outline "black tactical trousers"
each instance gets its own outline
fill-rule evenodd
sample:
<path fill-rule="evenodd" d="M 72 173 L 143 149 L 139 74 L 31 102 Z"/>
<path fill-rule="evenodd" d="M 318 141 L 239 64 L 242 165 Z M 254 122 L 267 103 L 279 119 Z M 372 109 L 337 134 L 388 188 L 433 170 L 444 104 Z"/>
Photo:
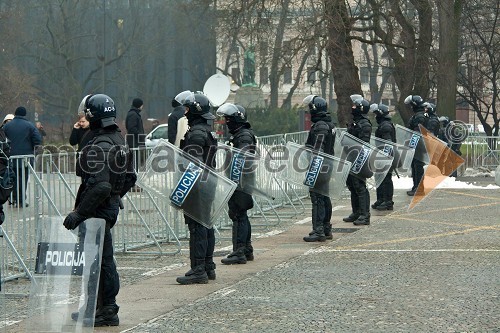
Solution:
<path fill-rule="evenodd" d="M 393 201 L 393 197 L 394 189 L 392 178 L 392 172 L 388 172 L 386 176 L 376 190 L 377 197 L 377 201 L 384 202 L 389 201 Z"/>
<path fill-rule="evenodd" d="M 415 191 L 417 190 L 418 186 L 424 175 L 424 163 L 415 159 L 413 159 L 411 165 L 412 174 L 413 184 L 412 190 Z"/>
<path fill-rule="evenodd" d="M 114 252 L 113 247 L 113 243 L 110 223 L 106 223 L 106 227 L 104 237 L 100 278 L 100 284 L 99 293 L 102 294 L 102 305 L 111 305 L 116 304 L 116 297 L 120 288 L 119 277 L 113 256 Z M 101 299 L 100 295 L 97 299 Z"/>
<path fill-rule="evenodd" d="M 348 188 L 351 193 L 351 200 L 352 212 L 358 215 L 369 216 L 370 214 L 369 205 L 370 201 L 369 194 L 368 190 L 366 186 L 366 179 L 356 177 L 349 174 L 347 178 L 346 184 Z"/>
<path fill-rule="evenodd" d="M 240 209 L 229 201 L 229 209 L 228 214 L 233 223 L 232 228 L 232 233 L 233 251 L 237 251 L 237 244 L 244 245 L 251 242 L 251 225 L 247 214 L 247 210 Z"/>
<path fill-rule="evenodd" d="M 310 191 L 310 195 L 312 206 L 312 222 L 313 230 L 327 233 L 331 230 L 331 226 L 330 221 L 332 213 L 332 208 L 331 199 L 328 197 L 312 191 Z"/>
<path fill-rule="evenodd" d="M 189 244 L 190 248 L 190 255 L 191 267 L 193 270 L 196 266 L 208 264 L 213 262 L 213 256 L 215 245 L 215 237 L 213 228 L 210 229 L 202 225 L 194 220 L 188 216 L 184 215 L 185 221 L 188 225 L 190 236 Z"/>

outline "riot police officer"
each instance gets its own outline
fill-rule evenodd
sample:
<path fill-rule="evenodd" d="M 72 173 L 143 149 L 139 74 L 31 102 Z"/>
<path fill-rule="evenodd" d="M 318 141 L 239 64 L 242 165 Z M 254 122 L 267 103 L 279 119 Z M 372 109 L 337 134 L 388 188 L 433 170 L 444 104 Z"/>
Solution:
<path fill-rule="evenodd" d="M 245 264 L 249 261 L 254 260 L 253 249 L 251 242 L 251 225 L 247 213 L 249 209 L 253 208 L 253 199 L 251 195 L 240 190 L 236 189 L 228 202 L 228 214 L 233 223 L 232 228 L 232 236 L 233 252 L 229 254 L 227 258 L 223 258 L 221 262 L 228 265 L 233 264 Z M 226 103 L 219 107 L 217 114 L 225 119 L 225 123 L 231 135 L 229 139 L 229 144 L 238 149 L 242 149 L 251 153 L 255 153 L 256 139 L 250 124 L 247 120 L 246 111 L 242 106 Z"/>
<path fill-rule="evenodd" d="M 64 226 L 70 230 L 74 229 L 87 218 L 101 218 L 106 221 L 97 304 L 94 326 L 119 326 L 118 312 L 119 308 L 116 302 L 116 296 L 120 290 L 119 279 L 113 255 L 113 245 L 111 229 L 116 223 L 120 207 L 120 198 L 126 194 L 135 184 L 137 178 L 134 172 L 131 153 L 126 147 L 125 141 L 115 121 L 116 111 L 114 102 L 109 96 L 102 94 L 88 95 L 85 104 L 85 111 L 86 117 L 90 124 L 90 128 L 93 133 L 93 138 L 82 150 L 78 160 L 82 173 L 82 183 L 79 188 L 75 204 L 75 209 L 64 219 Z M 77 321 L 79 312 L 71 314 L 73 319 Z M 84 325 L 90 324 L 83 321 Z"/>
<path fill-rule="evenodd" d="M 211 107 L 208 98 L 201 93 L 194 93 L 186 97 L 184 101 L 189 128 L 181 142 L 181 149 L 199 160 L 209 167 L 215 167 L 215 157 L 217 146 L 217 141 L 212 133 L 213 121 L 215 117 L 210 111 Z M 208 280 L 215 280 L 216 276 L 215 270 L 216 266 L 213 260 L 213 254 L 215 246 L 214 228 L 208 228 L 185 214 L 185 222 L 188 226 L 190 235 L 189 245 L 190 251 L 190 263 L 191 269 L 183 276 L 176 278 L 177 282 L 184 285 L 199 283 L 208 283 Z M 204 201 L 205 205 L 199 205 L 200 209 L 207 209 L 210 207 L 209 202 L 213 201 L 213 197 L 206 197 L 202 198 L 197 198 L 198 202 Z M 197 193 L 193 193 L 189 195 L 197 195 Z"/>
<path fill-rule="evenodd" d="M 366 184 L 366 179 L 359 176 L 354 176 L 350 173 L 347 178 L 347 186 L 351 194 L 351 201 L 352 213 L 347 217 L 343 218 L 343 221 L 348 222 L 352 222 L 356 225 L 370 225 L 370 204 L 369 193 Z M 361 140 L 369 143 L 372 129 L 372 125 L 370 121 L 367 117 L 370 107 L 369 102 L 365 100 L 360 94 L 350 95 L 353 104 L 352 109 L 353 123 L 348 124 L 347 132 L 352 135 Z"/>
<path fill-rule="evenodd" d="M 392 142 L 396 142 L 396 137 L 395 128 L 391 120 L 388 107 L 383 104 L 372 104 L 369 109 L 374 113 L 378 126 L 375 132 L 375 137 Z M 376 190 L 377 198 L 376 202 L 372 204 L 372 208 L 383 211 L 384 210 L 393 210 L 393 196 L 394 188 L 392 178 L 392 169 L 391 169 Z"/>
<path fill-rule="evenodd" d="M 424 112 L 424 104 L 423 100 L 420 96 L 416 95 L 408 95 L 405 100 L 404 103 L 411 106 L 414 113 L 409 120 L 407 127 L 411 130 L 418 132 L 420 132 L 419 125 L 426 126 L 426 118 Z M 411 191 L 407 191 L 407 195 L 414 196 L 419 184 L 423 177 L 424 173 L 424 163 L 413 158 L 411 165 L 413 184 Z"/>
<path fill-rule="evenodd" d="M 315 151 L 323 152 L 327 154 L 334 155 L 335 129 L 330 115 L 327 109 L 328 105 L 325 99 L 315 95 L 309 95 L 303 100 L 303 104 L 307 105 L 313 124 L 308 134 L 305 145 Z M 332 213 L 332 208 L 331 199 L 327 196 L 318 193 L 311 190 L 309 192 L 312 205 L 312 230 L 308 236 L 302 237 L 305 242 L 322 242 L 328 239 L 332 239 L 332 226 L 330 221 Z"/>
<path fill-rule="evenodd" d="M 455 126 L 454 121 L 450 121 L 449 117 L 445 116 L 441 116 L 439 119 L 441 125 L 439 134 L 438 138 L 445 142 L 450 149 L 455 153 L 460 156 L 463 154 L 460 150 L 463 138 L 461 137 L 461 133 Z M 449 175 L 452 177 L 457 177 L 458 175 L 457 170 L 450 170 L 450 166 L 447 162 L 448 152 L 447 154 L 443 154 L 442 159 L 439 165 L 443 167 L 442 173 L 445 175 Z"/>
<path fill-rule="evenodd" d="M 441 125 L 440 124 L 439 118 L 436 113 L 436 105 L 432 103 L 428 102 L 424 102 L 426 103 L 423 103 L 425 113 L 424 114 L 426 118 L 425 128 L 431 132 L 434 136 L 438 137 L 439 135 Z"/>

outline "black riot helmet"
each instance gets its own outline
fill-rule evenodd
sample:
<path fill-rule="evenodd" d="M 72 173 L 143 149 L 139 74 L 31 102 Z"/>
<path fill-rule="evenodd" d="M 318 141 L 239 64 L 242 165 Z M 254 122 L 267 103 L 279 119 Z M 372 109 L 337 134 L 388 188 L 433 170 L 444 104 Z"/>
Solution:
<path fill-rule="evenodd" d="M 316 95 L 310 95 L 303 99 L 303 104 L 307 105 L 309 109 L 309 111 L 312 115 L 325 114 L 327 113 L 327 108 L 328 106 L 326 100 Z"/>
<path fill-rule="evenodd" d="M 87 98 L 85 102 L 85 112 L 86 118 L 93 127 L 100 127 L 117 126 L 115 121 L 116 115 L 116 110 L 114 101 L 108 96 L 103 94 L 95 94 Z"/>
<path fill-rule="evenodd" d="M 368 101 L 364 99 L 361 95 L 357 94 L 355 94 L 350 96 L 353 105 L 352 109 L 353 115 L 354 113 L 363 114 L 368 114 L 368 113 L 370 109 L 370 105 Z"/>
<path fill-rule="evenodd" d="M 435 114 L 436 112 L 436 105 L 432 103 L 428 102 L 426 102 L 422 104 L 428 114 Z"/>
<path fill-rule="evenodd" d="M 216 117 L 210 113 L 211 106 L 208 97 L 203 94 L 198 92 L 194 93 L 190 92 L 183 100 L 183 105 L 189 108 L 188 114 L 189 113 L 194 116 L 198 115 L 208 120 L 212 120 Z"/>
<path fill-rule="evenodd" d="M 445 116 L 442 116 L 437 119 L 441 122 L 442 127 L 446 127 L 450 122 L 450 121 L 449 117 Z"/>
<path fill-rule="evenodd" d="M 225 118 L 231 122 L 240 123 L 245 123 L 247 120 L 246 113 L 245 109 L 241 106 L 239 105 L 235 105 L 231 103 L 225 103 L 219 107 L 217 111 L 217 115 Z"/>
<path fill-rule="evenodd" d="M 414 111 L 420 111 L 422 108 L 424 102 L 422 98 L 423 97 L 421 97 L 417 95 L 411 95 L 407 96 L 404 102 L 405 104 L 410 105 L 411 105 Z"/>
<path fill-rule="evenodd" d="M 371 105 L 370 106 L 370 111 L 374 113 L 376 117 L 385 117 L 389 116 L 389 107 L 383 104 L 373 104 Z"/>

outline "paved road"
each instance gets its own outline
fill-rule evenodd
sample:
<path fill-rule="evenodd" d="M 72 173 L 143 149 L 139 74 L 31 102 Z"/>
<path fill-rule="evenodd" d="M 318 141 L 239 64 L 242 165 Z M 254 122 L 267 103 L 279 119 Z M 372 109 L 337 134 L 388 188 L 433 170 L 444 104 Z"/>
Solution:
<path fill-rule="evenodd" d="M 229 266 L 217 265 L 217 280 L 205 285 L 183 286 L 175 284 L 175 278 L 187 270 L 187 254 L 159 259 L 155 262 L 148 261 L 149 274 L 140 273 L 141 278 L 126 277 L 123 273 L 132 273 L 132 267 L 121 271 L 125 282 L 119 296 L 121 326 L 113 328 L 96 329 L 96 332 L 500 332 L 500 190 L 443 189 L 435 191 L 412 211 L 404 209 L 387 213 L 373 212 L 371 225 L 358 228 L 348 223 L 341 222 L 341 217 L 348 214 L 348 203 L 346 199 L 337 203 L 332 220 L 337 231 L 333 240 L 322 243 L 304 243 L 301 238 L 310 231 L 310 209 L 283 225 L 267 232 L 259 233 L 254 240 L 256 260 L 245 265 Z M 397 207 L 407 206 L 411 199 L 398 189 L 396 196 Z M 134 266 L 134 259 L 119 259 L 119 266 Z M 218 246 L 219 259 L 228 251 L 222 247 L 229 245 L 227 241 Z M 9 332 L 21 331 L 23 322 L 10 327 Z M 143 261 L 137 267 L 145 266 Z"/>

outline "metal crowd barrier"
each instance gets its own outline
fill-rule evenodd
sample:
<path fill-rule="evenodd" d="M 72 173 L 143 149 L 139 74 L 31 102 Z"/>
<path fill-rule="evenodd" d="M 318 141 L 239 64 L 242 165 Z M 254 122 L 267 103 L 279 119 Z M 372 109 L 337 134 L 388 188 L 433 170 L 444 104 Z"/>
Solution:
<path fill-rule="evenodd" d="M 6 220 L 0 228 L 0 260 L 2 276 L 2 282 L 24 277 L 30 278 L 35 267 L 37 248 L 39 237 L 39 224 L 44 216 L 59 216 L 64 217 L 72 210 L 81 179 L 75 175 L 76 151 L 57 151 L 51 150 L 36 155 L 14 156 L 9 159 L 17 170 L 20 180 L 9 201 L 4 206 Z M 129 192 L 123 199 L 123 208 L 120 212 L 118 222 L 113 229 L 113 238 L 116 254 L 159 255 L 168 255 L 180 253 L 182 245 L 181 240 L 187 240 L 189 233 L 181 212 L 171 207 L 166 196 L 143 187 L 139 185 L 138 190 Z M 269 180 L 270 189 L 276 199 L 272 200 L 254 197 L 255 206 L 248 214 L 259 222 L 252 225 L 256 229 L 266 229 L 280 224 L 283 218 L 301 214 L 305 209 L 301 199 L 305 196 L 292 186 L 274 178 Z M 282 146 L 284 142 L 284 135 L 259 138 L 259 145 L 268 150 L 274 146 Z M 139 176 L 143 173 L 150 150 L 140 149 L 135 151 L 136 166 Z M 216 224 L 217 229 L 231 228 L 232 222 L 228 217 L 227 212 L 223 212 Z"/>
<path fill-rule="evenodd" d="M 72 151 L 63 151 L 46 151 L 36 156 L 30 155 L 10 157 L 10 161 L 19 174 L 18 183 L 9 201 L 3 205 L 6 217 L 5 223 L 0 228 L 0 262 L 3 281 L 24 277 L 30 278 L 35 265 L 39 228 L 43 216 L 66 216 L 73 208 L 74 202 L 81 180 L 75 174 L 76 153 Z M 169 255 L 179 253 L 189 234 L 182 213 L 170 206 L 167 196 L 139 186 L 138 191 L 131 191 L 123 199 L 123 208 L 120 212 L 118 224 L 112 229 L 116 254 L 159 255 Z M 305 212 L 303 200 L 308 197 L 307 189 L 296 187 L 274 177 L 268 181 L 274 200 L 254 196 L 254 209 L 249 211 L 249 215 L 255 222 L 251 225 L 258 230 L 279 226 L 283 219 L 299 215 Z M 466 167 L 483 167 L 494 168 L 500 164 L 500 143 L 498 137 L 469 136 L 463 144 L 463 156 L 466 161 Z M 282 157 L 285 144 L 290 141 L 303 144 L 307 137 L 307 131 L 259 137 L 257 147 L 261 154 L 269 154 L 269 160 L 278 160 Z M 134 149 L 137 170 L 140 176 L 144 171 L 147 159 L 151 151 L 147 149 Z M 215 225 L 218 230 L 230 228 L 232 224 L 225 210 Z"/>
<path fill-rule="evenodd" d="M 476 168 L 481 167 L 491 169 L 495 169 L 500 163 L 500 137 L 496 136 L 471 136 L 470 134 L 462 144 L 462 152 L 466 151 L 462 156 L 465 160 L 465 168 Z"/>

